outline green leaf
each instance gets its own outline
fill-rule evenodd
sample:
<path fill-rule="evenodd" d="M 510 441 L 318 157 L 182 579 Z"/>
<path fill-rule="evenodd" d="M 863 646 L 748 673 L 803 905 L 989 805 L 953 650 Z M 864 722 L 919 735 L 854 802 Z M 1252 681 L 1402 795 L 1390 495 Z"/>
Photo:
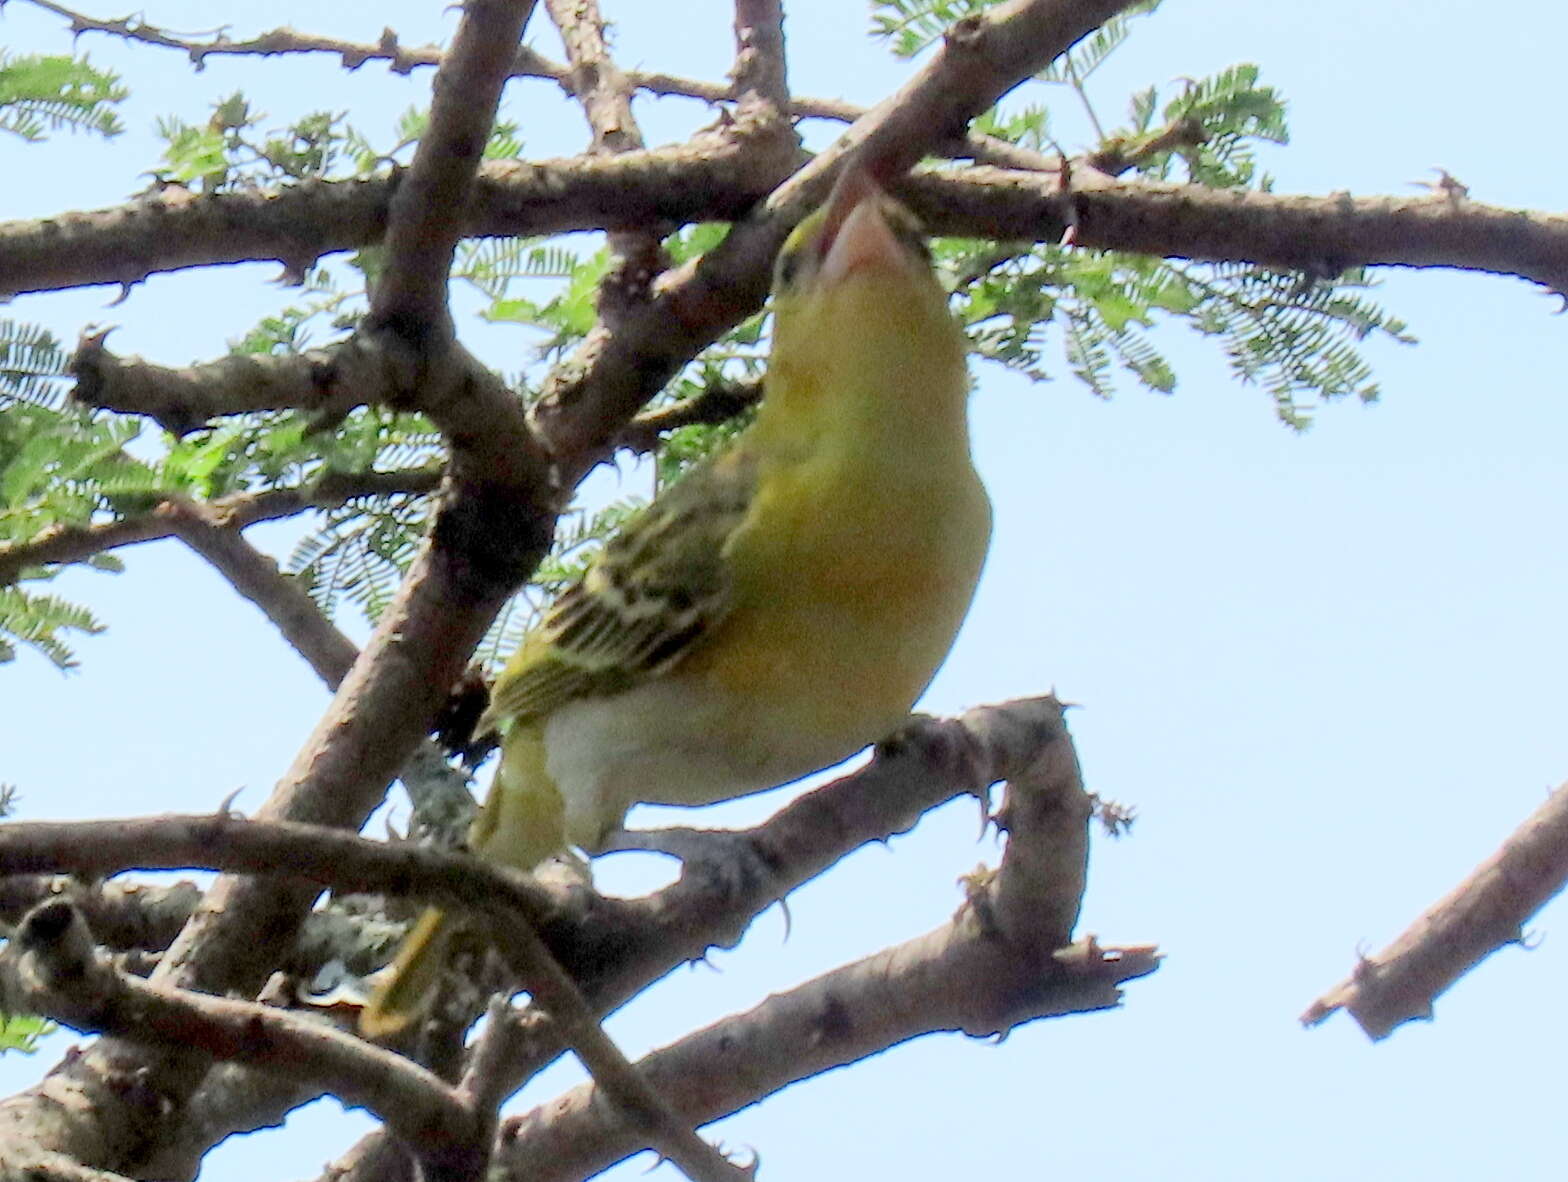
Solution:
<path fill-rule="evenodd" d="M 111 137 L 124 130 L 113 107 L 129 95 L 116 74 L 93 67 L 86 58 L 35 55 L 13 56 L 0 50 L 0 129 L 32 141 L 43 139 L 49 130 L 83 130 Z"/>
<path fill-rule="evenodd" d="M 11 1052 L 34 1054 L 41 1038 L 55 1029 L 55 1025 L 46 1019 L 34 1015 L 16 1014 L 0 1015 L 0 1053 Z"/>

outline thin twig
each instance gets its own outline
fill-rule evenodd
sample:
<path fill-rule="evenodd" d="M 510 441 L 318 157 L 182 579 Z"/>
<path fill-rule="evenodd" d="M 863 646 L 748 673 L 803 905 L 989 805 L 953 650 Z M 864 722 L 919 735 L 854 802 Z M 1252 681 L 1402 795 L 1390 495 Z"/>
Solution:
<path fill-rule="evenodd" d="M 210 56 L 270 56 L 296 54 L 318 54 L 338 56 L 344 68 L 352 70 L 370 61 L 386 61 L 393 73 L 410 74 L 415 68 L 439 66 L 443 52 L 438 46 L 402 46 L 393 32 L 387 29 L 377 42 L 357 42 L 302 33 L 282 27 L 244 39 L 231 39 L 221 31 L 208 40 L 181 37 L 138 18 L 101 19 L 91 17 L 49 0 L 28 0 L 34 5 L 67 18 L 73 34 L 94 32 L 186 53 L 199 70 Z M 630 70 L 624 75 L 631 88 L 660 96 L 687 97 L 714 104 L 736 101 L 741 96 L 739 87 L 679 77 L 665 73 Z M 528 47 L 519 47 L 509 76 L 563 82 L 570 72 L 567 66 L 550 60 Z M 861 110 L 840 100 L 801 98 L 790 103 L 789 115 L 852 123 Z"/>
<path fill-rule="evenodd" d="M 238 594 L 258 607 L 291 646 L 329 687 L 336 688 L 353 664 L 359 652 L 354 643 L 328 620 L 299 583 L 284 576 L 275 561 L 250 545 L 238 529 L 215 524 L 203 507 L 194 503 L 170 501 L 170 530 L 218 571 Z"/>
<path fill-rule="evenodd" d="M 534 931 L 508 911 L 492 907 L 486 916 L 502 936 L 497 945 L 536 1003 L 549 1015 L 553 1027 L 590 1073 L 598 1090 L 606 1095 L 640 1141 L 672 1160 L 695 1182 L 745 1182 L 751 1175 L 731 1163 L 684 1122 L 637 1068 L 630 1063 L 603 1030 L 595 1013 Z"/>
<path fill-rule="evenodd" d="M 692 425 L 717 425 L 727 422 L 758 404 L 762 396 L 762 380 L 757 379 L 743 382 L 715 382 L 696 395 L 676 403 L 637 415 L 616 435 L 613 446 L 640 454 L 653 451 L 657 447 L 660 436 L 669 431 Z"/>

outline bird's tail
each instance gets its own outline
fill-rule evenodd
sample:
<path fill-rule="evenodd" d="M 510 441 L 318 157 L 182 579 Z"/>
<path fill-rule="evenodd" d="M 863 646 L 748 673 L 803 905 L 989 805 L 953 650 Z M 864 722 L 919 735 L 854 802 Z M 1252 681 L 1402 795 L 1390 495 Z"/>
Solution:
<path fill-rule="evenodd" d="M 526 871 L 558 853 L 566 851 L 564 803 L 546 768 L 543 738 L 538 726 L 513 726 L 504 740 L 502 761 L 484 805 L 470 829 L 467 845 L 473 854 L 498 865 Z M 359 1016 L 360 1035 L 372 1039 L 390 1037 L 406 1029 L 428 1006 L 442 973 L 451 938 L 461 926 L 436 907 L 426 910 L 404 941 L 389 969 Z"/>
<path fill-rule="evenodd" d="M 382 1039 L 397 1035 L 422 1014 L 438 982 L 446 957 L 447 946 L 455 930 L 447 915 L 438 908 L 428 908 L 405 939 L 396 957 L 358 1017 L 359 1034 L 368 1039 Z"/>

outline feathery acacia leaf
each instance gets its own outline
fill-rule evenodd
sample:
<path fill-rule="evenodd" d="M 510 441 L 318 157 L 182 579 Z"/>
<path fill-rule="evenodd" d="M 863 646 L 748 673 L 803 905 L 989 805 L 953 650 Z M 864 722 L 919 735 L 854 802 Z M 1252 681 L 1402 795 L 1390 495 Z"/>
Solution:
<path fill-rule="evenodd" d="M 129 95 L 115 74 L 93 67 L 86 58 L 35 55 L 15 56 L 0 51 L 0 129 L 30 141 L 42 140 L 50 130 L 85 130 L 107 137 L 117 135 L 123 128 L 113 107 Z"/>

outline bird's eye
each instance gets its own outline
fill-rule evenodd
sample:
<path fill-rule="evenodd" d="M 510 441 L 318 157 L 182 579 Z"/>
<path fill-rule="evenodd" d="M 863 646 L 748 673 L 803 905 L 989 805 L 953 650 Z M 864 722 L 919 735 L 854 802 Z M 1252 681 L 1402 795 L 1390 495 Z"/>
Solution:
<path fill-rule="evenodd" d="M 777 262 L 775 272 L 775 286 L 782 288 L 792 286 L 798 277 L 802 263 L 802 253 L 797 250 L 789 250 L 780 255 Z"/>
<path fill-rule="evenodd" d="M 932 256 L 928 240 L 920 223 L 909 211 L 900 206 L 885 207 L 889 227 L 900 243 L 928 264 L 932 263 Z"/>

